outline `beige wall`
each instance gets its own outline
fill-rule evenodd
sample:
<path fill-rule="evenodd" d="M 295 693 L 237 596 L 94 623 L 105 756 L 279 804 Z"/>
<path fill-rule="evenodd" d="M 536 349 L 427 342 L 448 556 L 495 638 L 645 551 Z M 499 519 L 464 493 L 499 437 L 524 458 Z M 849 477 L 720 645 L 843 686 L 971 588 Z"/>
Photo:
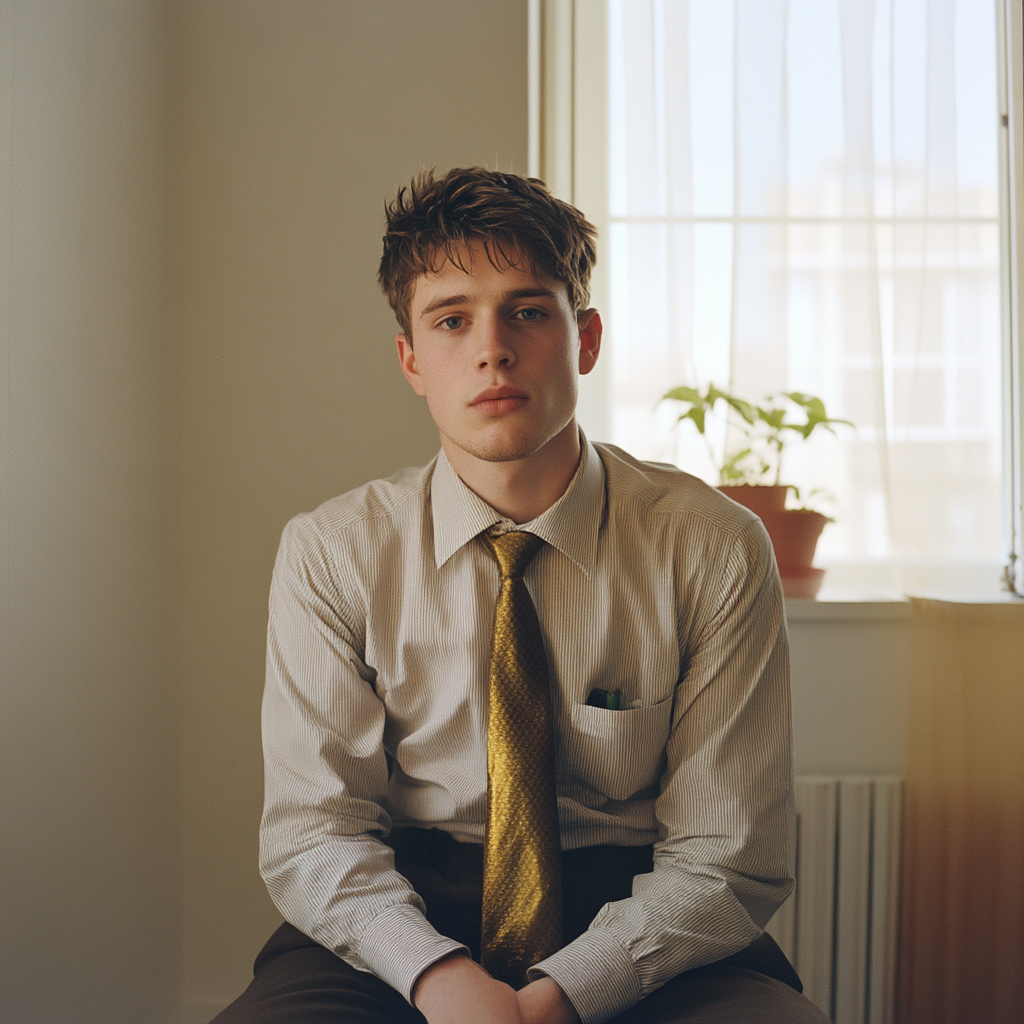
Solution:
<path fill-rule="evenodd" d="M 384 202 L 420 168 L 478 163 L 525 171 L 527 138 L 526 0 L 361 0 L 353 3 L 269 2 L 184 3 L 177 14 L 173 194 L 176 338 L 176 477 L 182 634 L 184 873 L 184 991 L 193 1019 L 245 986 L 253 957 L 278 919 L 258 878 L 256 834 L 262 798 L 259 722 L 268 581 L 279 533 L 289 517 L 361 482 L 432 458 L 438 439 L 423 407 L 399 374 L 394 349 L 395 322 L 375 283 Z"/>
<path fill-rule="evenodd" d="M 256 834 L 262 794 L 258 728 L 267 584 L 278 534 L 288 517 L 362 481 L 431 457 L 437 436 L 394 365 L 392 318 L 374 283 L 384 200 L 421 167 L 474 163 L 526 170 L 526 0 L 158 3 L 141 0 L 11 0 L 0 4 L 0 365 L 2 506 L 2 930 L 0 1018 L 9 1024 L 161 1021 L 202 1016 L 244 986 L 252 957 L 276 919 L 256 872 Z"/>
<path fill-rule="evenodd" d="M 2 538 L 0 672 L 0 1018 L 7 1024 L 146 1024 L 173 1019 L 178 989 L 179 824 L 177 806 L 177 699 L 167 660 L 164 572 L 165 506 L 163 485 L 164 371 L 162 268 L 164 11 L 159 2 L 24 0 L 0 3 L 0 357 Z"/>
<path fill-rule="evenodd" d="M 905 774 L 907 766 L 907 736 L 909 716 L 910 605 L 895 603 L 859 603 L 839 605 L 791 602 L 788 611 L 792 671 L 794 767 L 797 774 Z"/>

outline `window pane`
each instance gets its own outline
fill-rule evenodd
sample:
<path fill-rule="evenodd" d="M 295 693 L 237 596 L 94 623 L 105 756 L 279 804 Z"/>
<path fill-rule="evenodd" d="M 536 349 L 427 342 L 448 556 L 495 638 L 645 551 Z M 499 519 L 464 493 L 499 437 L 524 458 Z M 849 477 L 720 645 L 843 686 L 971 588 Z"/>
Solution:
<path fill-rule="evenodd" d="M 787 451 L 784 477 L 803 491 L 830 491 L 834 517 L 819 546 L 822 561 L 887 556 L 998 559 L 1000 554 L 999 259 L 994 16 L 990 0 L 879 0 L 874 5 L 840 4 L 839 0 L 609 0 L 610 220 L 606 252 L 611 278 L 613 440 L 642 457 L 670 460 L 714 482 L 715 469 L 705 441 L 688 428 L 676 432 L 672 410 L 657 403 L 670 385 L 718 383 L 753 401 L 783 389 L 821 395 L 830 413 L 856 423 Z M 727 438 L 721 429 L 709 439 L 719 454 Z"/>

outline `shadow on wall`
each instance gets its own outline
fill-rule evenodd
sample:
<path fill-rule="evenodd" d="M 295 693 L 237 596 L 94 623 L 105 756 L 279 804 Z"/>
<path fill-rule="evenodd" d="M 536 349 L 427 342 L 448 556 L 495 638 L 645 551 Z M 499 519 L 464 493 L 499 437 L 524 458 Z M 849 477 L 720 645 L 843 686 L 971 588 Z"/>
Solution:
<path fill-rule="evenodd" d="M 1024 604 L 974 605 L 915 599 L 907 812 L 905 822 L 904 888 L 900 966 L 900 1024 L 959 1024 L 966 1021 L 1007 1021 L 1024 1019 L 1024 787 Z"/>

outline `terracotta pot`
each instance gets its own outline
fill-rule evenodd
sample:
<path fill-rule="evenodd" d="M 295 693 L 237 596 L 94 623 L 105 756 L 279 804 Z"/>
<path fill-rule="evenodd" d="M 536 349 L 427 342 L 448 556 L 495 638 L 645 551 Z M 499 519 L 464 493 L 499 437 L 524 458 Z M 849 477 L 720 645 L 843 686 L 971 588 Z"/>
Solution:
<path fill-rule="evenodd" d="M 801 571 L 811 567 L 818 539 L 828 520 L 823 514 L 805 510 L 785 510 L 781 512 L 762 514 L 761 519 L 772 540 L 781 575 L 786 575 L 789 570 Z"/>
<path fill-rule="evenodd" d="M 727 496 L 738 503 L 746 507 L 763 519 L 765 513 L 782 513 L 785 509 L 785 502 L 789 488 L 785 486 L 753 485 L 722 485 L 718 489 Z"/>
<path fill-rule="evenodd" d="M 772 541 L 785 596 L 795 598 L 813 598 L 820 588 L 826 570 L 812 567 L 817 541 L 828 520 L 823 514 L 806 510 L 785 510 L 784 505 L 787 487 L 726 486 L 718 488 L 729 497 L 748 508 L 760 517 Z"/>
<path fill-rule="evenodd" d="M 825 569 L 811 567 L 804 570 L 791 570 L 788 574 L 780 576 L 784 595 L 787 598 L 814 599 L 821 587 L 825 574 Z"/>

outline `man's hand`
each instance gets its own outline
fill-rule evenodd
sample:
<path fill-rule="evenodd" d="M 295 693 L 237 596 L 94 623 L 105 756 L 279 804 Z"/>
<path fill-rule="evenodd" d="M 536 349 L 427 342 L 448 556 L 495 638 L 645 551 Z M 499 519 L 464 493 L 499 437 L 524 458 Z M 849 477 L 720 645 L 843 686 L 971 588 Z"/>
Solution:
<path fill-rule="evenodd" d="M 545 976 L 527 985 L 517 993 L 524 1024 L 579 1024 L 579 1017 L 572 1004 L 557 983 L 552 979 Z"/>
<path fill-rule="evenodd" d="M 468 956 L 462 953 L 455 953 L 431 965 L 421 974 L 412 990 L 413 1003 L 431 1024 L 528 1024 L 521 1010 L 519 998 L 513 988 L 493 978 Z"/>
<path fill-rule="evenodd" d="M 465 1024 L 471 1020 L 474 1024 L 579 1024 L 579 1017 L 565 994 L 553 979 L 544 977 L 527 985 L 518 993 L 508 985 L 494 979 L 479 965 L 463 953 L 455 953 L 433 964 L 422 973 L 413 988 L 413 1002 L 430 1024 Z"/>

